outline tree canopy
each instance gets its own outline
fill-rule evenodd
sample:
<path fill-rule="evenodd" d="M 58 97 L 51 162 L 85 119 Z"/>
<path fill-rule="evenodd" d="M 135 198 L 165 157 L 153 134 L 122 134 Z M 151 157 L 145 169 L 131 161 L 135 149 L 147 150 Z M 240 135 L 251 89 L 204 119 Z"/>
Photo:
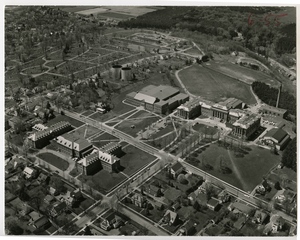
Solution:
<path fill-rule="evenodd" d="M 283 152 L 282 159 L 282 164 L 287 167 L 290 168 L 296 172 L 297 170 L 297 148 L 296 144 L 297 142 L 296 138 L 295 138 L 291 140 L 291 141 Z"/>

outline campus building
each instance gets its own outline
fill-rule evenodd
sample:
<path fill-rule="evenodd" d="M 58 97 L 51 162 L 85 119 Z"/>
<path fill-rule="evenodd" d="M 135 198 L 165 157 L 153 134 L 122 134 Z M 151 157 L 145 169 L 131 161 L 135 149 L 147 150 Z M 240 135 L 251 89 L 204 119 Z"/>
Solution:
<path fill-rule="evenodd" d="M 110 143 L 110 147 L 108 148 L 103 148 L 107 151 L 104 151 L 102 147 L 102 149 L 97 150 L 95 149 L 92 153 L 85 157 L 81 159 L 77 162 L 77 167 L 80 172 L 85 175 L 89 175 L 94 174 L 102 169 L 111 173 L 118 170 L 120 166 L 120 160 L 117 156 L 113 154 L 122 150 L 120 145 L 117 143 Z"/>
<path fill-rule="evenodd" d="M 260 108 L 261 113 L 264 115 L 268 116 L 277 117 L 286 118 L 287 114 L 288 114 L 286 109 L 277 108 L 272 106 L 264 105 Z"/>
<path fill-rule="evenodd" d="M 73 134 L 67 134 L 69 133 L 56 137 L 53 141 L 53 143 L 57 146 L 59 151 L 64 153 L 73 157 L 77 157 L 81 158 L 87 155 L 92 152 L 93 148 L 93 146 L 90 142 L 85 139 L 80 137 Z"/>
<path fill-rule="evenodd" d="M 164 114 L 168 112 L 168 111 L 172 111 L 182 104 L 189 100 L 189 95 L 182 93 L 180 93 L 178 89 L 170 86 L 162 85 L 158 86 L 152 85 L 148 85 L 142 89 L 138 92 L 132 92 L 126 95 L 126 100 L 127 102 L 136 106 L 142 106 L 146 109 L 160 114 Z"/>
<path fill-rule="evenodd" d="M 198 117 L 201 113 L 201 107 L 199 103 L 199 99 L 195 99 L 192 101 L 186 102 L 186 103 L 182 105 L 177 108 L 177 115 L 182 118 L 187 119 L 192 119 Z"/>
<path fill-rule="evenodd" d="M 273 128 L 267 132 L 263 137 L 262 140 L 263 144 L 268 145 L 266 146 L 276 147 L 277 150 L 283 150 L 286 146 L 290 140 L 290 137 L 287 132 L 280 128 Z"/>
<path fill-rule="evenodd" d="M 244 104 L 245 105 L 241 100 L 233 98 L 229 98 L 223 102 L 220 102 L 213 105 L 211 109 L 212 109 L 212 116 L 218 118 L 219 118 L 227 122 L 229 119 L 229 111 L 232 109 L 240 109 L 244 108 Z"/>
<path fill-rule="evenodd" d="M 49 144 L 49 141 L 54 138 L 58 136 L 71 130 L 72 130 L 72 125 L 68 122 L 63 121 L 56 123 L 49 127 L 45 126 L 42 124 L 36 124 L 32 129 L 37 131 L 35 132 L 28 137 L 29 142 L 31 146 L 37 148 L 41 148 Z"/>
<path fill-rule="evenodd" d="M 246 114 L 235 122 L 233 124 L 232 134 L 240 138 L 248 139 L 260 126 L 260 122 L 261 118 L 259 115 L 253 114 Z"/>

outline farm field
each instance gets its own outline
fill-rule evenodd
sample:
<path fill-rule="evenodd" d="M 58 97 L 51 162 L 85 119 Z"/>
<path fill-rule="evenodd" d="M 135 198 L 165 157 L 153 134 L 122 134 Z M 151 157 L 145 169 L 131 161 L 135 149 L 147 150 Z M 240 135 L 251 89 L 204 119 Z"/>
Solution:
<path fill-rule="evenodd" d="M 156 159 L 157 158 L 153 156 L 131 145 L 127 146 L 128 147 L 123 148 L 123 152 L 125 152 L 125 155 L 121 157 L 120 163 L 123 168 L 124 168 L 123 172 L 127 175 L 129 176 L 131 175 L 141 168 L 145 166 Z"/>
<path fill-rule="evenodd" d="M 246 83 L 251 84 L 255 81 L 260 81 L 265 83 L 274 86 L 278 85 L 278 81 L 275 80 L 271 78 L 271 76 L 267 74 L 260 71 L 252 70 L 252 69 L 235 64 L 227 62 L 222 62 L 216 61 L 218 62 L 212 62 L 208 63 L 211 65 L 207 66 L 207 67 L 213 70 L 219 71 L 231 77 L 239 79 Z"/>
<path fill-rule="evenodd" d="M 262 181 L 262 177 L 266 175 L 271 168 L 276 165 L 280 163 L 280 156 L 272 154 L 271 152 L 261 148 L 257 147 L 247 147 L 249 148 L 246 154 L 241 157 L 235 156 L 234 152 L 216 144 L 212 144 L 204 150 L 195 158 L 190 158 L 187 162 L 201 169 L 203 169 L 201 162 L 204 158 L 206 163 L 210 164 L 213 168 L 209 173 L 233 185 L 246 191 L 250 191 L 254 189 L 254 187 Z M 228 166 L 233 172 L 229 174 L 223 174 L 218 170 L 220 165 L 219 159 L 222 156 Z M 234 163 L 235 169 L 233 166 Z"/>
<path fill-rule="evenodd" d="M 64 171 L 69 167 L 69 163 L 65 160 L 51 153 L 41 153 L 36 156 L 42 159 L 52 165 Z"/>
<path fill-rule="evenodd" d="M 237 98 L 248 104 L 252 104 L 257 103 L 248 85 L 239 81 L 217 72 L 199 65 L 194 65 L 190 67 L 179 72 L 179 76 L 186 87 L 192 94 L 198 95 L 206 99 L 211 101 L 218 102 L 230 97 Z"/>

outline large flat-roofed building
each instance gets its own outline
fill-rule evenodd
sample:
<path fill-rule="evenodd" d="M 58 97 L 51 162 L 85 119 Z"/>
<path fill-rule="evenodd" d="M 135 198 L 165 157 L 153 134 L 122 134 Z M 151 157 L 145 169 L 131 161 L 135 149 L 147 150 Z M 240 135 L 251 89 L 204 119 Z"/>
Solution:
<path fill-rule="evenodd" d="M 287 132 L 286 133 L 283 129 L 277 128 L 273 128 L 267 132 L 263 137 L 262 141 L 264 144 L 272 147 L 275 146 L 277 150 L 283 150 L 286 146 L 290 140 L 290 137 Z"/>
<path fill-rule="evenodd" d="M 261 113 L 264 115 L 274 116 L 275 118 L 275 116 L 283 118 L 286 118 L 287 114 L 288 114 L 286 109 L 277 108 L 272 106 L 267 105 L 263 105 L 260 109 Z"/>
<path fill-rule="evenodd" d="M 68 122 L 62 121 L 54 124 L 49 127 L 45 126 L 42 124 L 37 124 L 32 128 L 37 131 L 33 133 L 28 137 L 29 142 L 31 146 L 37 148 L 41 148 L 47 145 L 51 139 L 52 139 L 58 136 L 71 130 L 72 130 L 71 124 Z"/>
<path fill-rule="evenodd" d="M 192 119 L 198 117 L 201 113 L 201 107 L 199 101 L 199 99 L 194 99 L 194 100 L 187 102 L 184 104 L 183 104 L 177 108 L 177 115 L 182 118 L 187 119 Z"/>
<path fill-rule="evenodd" d="M 222 102 L 217 103 L 212 106 L 212 113 L 213 117 L 219 118 L 225 121 L 228 121 L 229 119 L 229 113 L 230 109 L 240 109 L 244 108 L 244 104 L 245 105 L 241 100 L 233 98 L 229 98 Z"/>
<path fill-rule="evenodd" d="M 233 123 L 233 127 L 232 134 L 240 138 L 247 139 L 260 127 L 260 122 L 261 118 L 260 115 L 254 114 L 246 114 L 235 122 Z"/>
<path fill-rule="evenodd" d="M 201 107 L 201 115 L 208 117 L 214 116 L 213 115 L 212 107 L 215 103 L 213 102 L 204 100 L 200 100 L 202 101 L 199 101 L 199 103 Z"/>
<path fill-rule="evenodd" d="M 58 150 L 73 157 L 78 157 L 80 158 L 85 156 L 89 154 L 93 149 L 93 145 L 87 140 L 73 134 L 67 134 L 69 133 L 56 137 L 53 141 L 53 143 L 55 143 L 58 148 Z"/>
<path fill-rule="evenodd" d="M 117 143 L 111 143 L 110 146 L 107 146 L 101 149 L 96 150 L 96 149 L 90 154 L 81 159 L 76 163 L 78 168 L 80 172 L 85 175 L 89 175 L 94 174 L 102 169 L 111 173 L 118 170 L 120 166 L 120 159 L 116 156 L 113 154 L 117 149 L 121 149 L 121 146 Z"/>
<path fill-rule="evenodd" d="M 157 113 L 164 114 L 168 112 L 168 111 L 172 111 L 176 108 L 181 104 L 189 100 L 189 96 L 181 92 L 176 88 L 170 86 L 164 85 L 154 86 L 156 85 L 148 85 L 142 89 L 138 92 L 132 92 L 126 95 L 126 101 L 136 106 L 142 106 L 149 111 L 153 111 Z"/>
<path fill-rule="evenodd" d="M 239 109 L 230 109 L 229 112 L 228 118 L 228 122 L 233 123 L 245 115 L 245 112 L 243 110 Z"/>

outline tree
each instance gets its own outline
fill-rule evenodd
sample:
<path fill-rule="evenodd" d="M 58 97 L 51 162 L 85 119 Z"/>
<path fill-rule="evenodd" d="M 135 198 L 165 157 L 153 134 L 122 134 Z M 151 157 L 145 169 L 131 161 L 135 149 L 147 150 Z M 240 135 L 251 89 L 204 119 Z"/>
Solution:
<path fill-rule="evenodd" d="M 279 182 L 277 181 L 274 186 L 275 189 L 277 190 L 281 190 L 281 187 Z"/>
<path fill-rule="evenodd" d="M 297 142 L 296 138 L 295 138 L 291 140 L 291 141 L 286 148 L 283 153 L 281 161 L 283 165 L 289 168 L 290 168 L 296 172 L 297 170 L 297 153 L 296 155 L 297 149 Z"/>
<path fill-rule="evenodd" d="M 184 185 L 188 184 L 188 180 L 186 178 L 184 174 L 179 174 L 178 178 L 177 176 L 177 181 L 182 184 L 186 184 Z"/>
<path fill-rule="evenodd" d="M 64 183 L 61 178 L 54 176 L 52 176 L 50 180 L 49 185 L 54 187 L 58 193 L 64 193 L 68 190 L 67 189 L 64 185 Z"/>

